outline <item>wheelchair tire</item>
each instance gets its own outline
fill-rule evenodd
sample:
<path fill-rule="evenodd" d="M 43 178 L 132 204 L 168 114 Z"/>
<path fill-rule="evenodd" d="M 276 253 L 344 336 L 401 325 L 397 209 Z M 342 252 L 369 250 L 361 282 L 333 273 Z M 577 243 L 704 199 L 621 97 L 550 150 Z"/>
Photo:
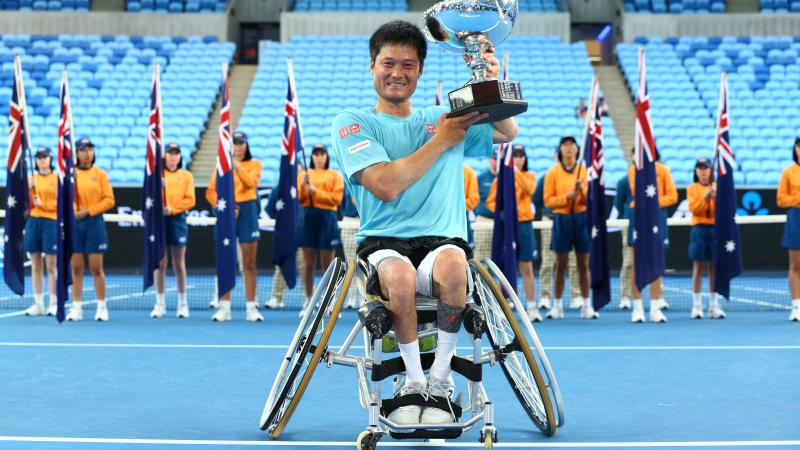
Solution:
<path fill-rule="evenodd" d="M 547 436 L 553 436 L 558 428 L 552 402 L 538 364 L 532 352 L 527 338 L 488 268 L 480 261 L 474 259 L 469 262 L 479 274 L 481 286 L 485 291 L 479 294 L 487 323 L 487 333 L 492 348 L 498 355 L 498 361 L 518 400 L 534 424 Z"/>
<path fill-rule="evenodd" d="M 353 277 L 355 265 L 344 263 L 337 257 L 327 269 L 312 297 L 312 304 L 319 306 L 315 313 L 306 313 L 299 329 L 291 343 L 274 382 L 260 420 L 260 429 L 269 432 L 270 438 L 277 439 L 288 422 L 302 397 L 318 364 L 327 348 L 327 344 L 337 320 Z"/>

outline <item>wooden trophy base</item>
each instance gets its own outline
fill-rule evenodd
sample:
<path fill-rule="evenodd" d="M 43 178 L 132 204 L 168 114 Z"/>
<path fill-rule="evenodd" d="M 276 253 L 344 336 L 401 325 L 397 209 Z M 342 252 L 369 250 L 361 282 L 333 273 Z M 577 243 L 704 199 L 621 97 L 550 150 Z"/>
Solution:
<path fill-rule="evenodd" d="M 522 97 L 519 82 L 506 80 L 490 80 L 467 85 L 448 94 L 451 108 L 450 117 L 456 117 L 473 111 L 486 112 L 490 116 L 476 123 L 485 123 L 499 121 L 522 113 L 527 110 L 528 104 Z"/>

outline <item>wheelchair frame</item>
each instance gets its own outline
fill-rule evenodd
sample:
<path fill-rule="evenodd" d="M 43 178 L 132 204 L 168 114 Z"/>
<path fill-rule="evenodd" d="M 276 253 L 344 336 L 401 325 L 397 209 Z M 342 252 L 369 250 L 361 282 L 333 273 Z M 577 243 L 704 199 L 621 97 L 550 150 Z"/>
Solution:
<path fill-rule="evenodd" d="M 355 274 L 357 264 L 347 264 L 337 258 L 328 267 L 293 337 L 271 389 L 261 417 L 260 426 L 273 440 L 278 438 L 294 412 L 319 362 L 325 362 L 326 366 L 340 365 L 354 368 L 356 372 L 360 405 L 367 413 L 369 426 L 357 437 L 357 449 L 373 450 L 385 433 L 396 439 L 454 439 L 483 422 L 479 439 L 489 450 L 497 440 L 494 407 L 481 381 L 482 366 L 500 364 L 518 399 L 536 426 L 547 436 L 552 436 L 564 422 L 563 404 L 554 374 L 540 341 L 526 315 L 524 306 L 494 263 L 487 258 L 469 261 L 472 273 L 473 297 L 468 303 L 473 311 L 480 311 L 484 315 L 463 323 L 472 340 L 472 354 L 465 357 L 453 356 L 452 370 L 465 376 L 467 384 L 464 412 L 470 411 L 469 419 L 450 423 L 401 425 L 393 423 L 381 413 L 381 381 L 405 371 L 400 357 L 384 360 L 382 345 L 384 335 L 394 335 L 386 321 L 369 321 L 365 316 L 367 303 L 381 300 L 365 294 L 363 270 L 358 278 L 360 291 L 366 301 L 359 311 L 360 316 L 337 351 L 329 350 L 328 342 Z M 417 296 L 417 312 L 435 316 L 438 300 L 430 297 Z M 359 333 L 364 337 L 364 353 L 362 357 L 348 354 Z M 423 369 L 428 369 L 433 360 L 433 353 L 423 353 Z M 434 335 L 438 332 L 435 327 L 418 334 L 419 339 Z M 483 349 L 483 333 L 489 337 L 490 350 Z M 462 393 L 451 401 L 460 406 Z M 380 304 L 375 308 L 382 308 L 388 315 L 388 308 Z M 540 374 L 539 365 L 543 368 L 546 379 Z M 516 321 L 514 310 L 522 320 Z M 298 377 L 305 366 L 302 377 Z"/>

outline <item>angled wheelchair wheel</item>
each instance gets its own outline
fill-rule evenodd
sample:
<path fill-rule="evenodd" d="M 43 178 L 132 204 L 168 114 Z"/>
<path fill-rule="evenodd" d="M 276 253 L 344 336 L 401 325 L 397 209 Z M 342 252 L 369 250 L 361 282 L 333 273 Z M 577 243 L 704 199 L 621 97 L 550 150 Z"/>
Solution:
<path fill-rule="evenodd" d="M 354 275 L 355 264 L 347 264 L 336 258 L 327 269 L 313 295 L 311 305 L 305 312 L 290 344 L 271 389 L 260 420 L 260 428 L 269 432 L 270 438 L 275 439 L 279 437 L 300 401 L 320 360 L 324 357 L 329 339 L 337 320 Z"/>
<path fill-rule="evenodd" d="M 476 282 L 480 301 L 487 324 L 487 334 L 498 361 L 516 396 L 534 424 L 547 436 L 554 435 L 559 424 L 556 420 L 554 407 L 547 384 L 542 375 L 539 363 L 535 357 L 530 345 L 531 341 L 538 342 L 538 338 L 533 339 L 526 326 L 521 326 L 508 302 L 504 297 L 500 285 L 513 297 L 515 295 L 502 274 L 490 260 L 485 258 L 481 261 L 471 260 L 470 264 L 475 270 L 478 276 Z M 519 303 L 513 307 L 524 316 L 525 310 Z"/>

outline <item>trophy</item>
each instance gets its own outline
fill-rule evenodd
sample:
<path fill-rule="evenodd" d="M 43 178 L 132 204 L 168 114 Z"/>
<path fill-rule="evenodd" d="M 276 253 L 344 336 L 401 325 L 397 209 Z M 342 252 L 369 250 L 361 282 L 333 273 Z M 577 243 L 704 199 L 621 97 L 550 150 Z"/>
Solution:
<path fill-rule="evenodd" d="M 435 4 L 423 14 L 424 32 L 428 40 L 436 43 L 447 50 L 466 54 L 469 58 L 468 67 L 473 77 L 463 87 L 448 93 L 451 110 L 450 116 L 459 116 L 472 111 L 486 112 L 490 116 L 477 123 L 498 121 L 525 112 L 527 108 L 527 102 L 523 100 L 519 82 L 515 81 L 491 79 L 486 75 L 487 65 L 481 55 L 481 50 L 490 44 L 497 45 L 507 38 L 513 27 L 518 11 L 518 0 L 444 0 Z"/>

